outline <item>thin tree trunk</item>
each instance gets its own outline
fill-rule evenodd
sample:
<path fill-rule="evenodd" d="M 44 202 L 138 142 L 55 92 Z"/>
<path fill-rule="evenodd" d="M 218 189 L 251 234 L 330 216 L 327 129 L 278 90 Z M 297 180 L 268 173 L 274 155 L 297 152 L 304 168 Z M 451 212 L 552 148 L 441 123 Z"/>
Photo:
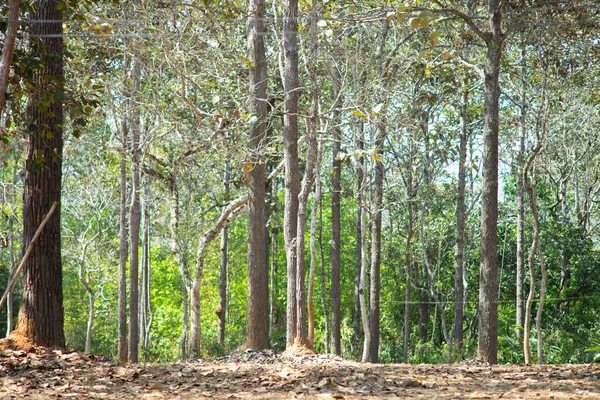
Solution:
<path fill-rule="evenodd" d="M 380 297 L 381 283 L 380 279 L 381 261 L 381 251 L 382 243 L 381 239 L 382 227 L 383 197 L 383 187 L 385 170 L 383 163 L 384 144 L 386 137 L 386 121 L 385 114 L 386 110 L 385 85 L 383 63 L 385 44 L 389 30 L 389 22 L 386 18 L 382 23 L 383 25 L 376 52 L 377 67 L 381 80 L 379 91 L 381 104 L 383 104 L 380 115 L 376 124 L 375 155 L 375 176 L 373 184 L 373 196 L 372 200 L 374 208 L 371 226 L 371 253 L 369 303 L 369 317 L 370 339 L 367 357 L 368 362 L 378 363 L 379 358 L 380 322 Z"/>
<path fill-rule="evenodd" d="M 9 7 L 7 25 L 2 51 L 2 56 L 0 60 L 0 115 L 3 114 L 5 102 L 5 96 L 8 85 L 9 72 L 14 50 L 15 41 L 19 25 L 18 21 L 19 17 L 20 0 L 10 0 L 8 4 Z"/>
<path fill-rule="evenodd" d="M 196 267 L 191 293 L 191 320 L 190 343 L 190 356 L 197 358 L 201 356 L 201 345 L 200 341 L 201 337 L 201 303 L 200 290 L 203 274 L 204 265 L 208 247 L 213 240 L 217 237 L 225 226 L 232 220 L 237 217 L 248 203 L 249 196 L 245 195 L 230 202 L 223 210 L 219 218 L 212 228 L 203 233 L 200 237 L 197 254 Z M 265 318 L 265 325 L 269 325 Z"/>
<path fill-rule="evenodd" d="M 284 75 L 283 84 L 285 92 L 284 111 L 284 144 L 285 178 L 284 232 L 287 267 L 287 285 L 286 348 L 292 346 L 297 335 L 298 318 L 297 314 L 298 310 L 296 302 L 297 288 L 297 230 L 300 185 L 298 153 L 298 53 L 297 41 L 298 27 L 297 17 L 298 13 L 298 0 L 284 0 L 283 39 L 284 57 Z"/>
<path fill-rule="evenodd" d="M 95 295 L 91 287 L 89 276 L 84 272 L 85 268 L 87 249 L 90 243 L 94 241 L 99 235 L 98 232 L 93 238 L 88 241 L 86 241 L 84 236 L 83 242 L 83 246 L 79 262 L 78 275 L 80 281 L 85 288 L 88 296 L 88 319 L 86 333 L 85 352 L 90 354 L 91 348 L 93 325 L 95 317 Z"/>
<path fill-rule="evenodd" d="M 149 334 L 148 329 L 149 325 L 150 305 L 149 306 L 150 298 L 150 245 L 149 241 L 150 223 L 150 179 L 145 174 L 142 183 L 143 190 L 142 207 L 142 239 L 141 243 L 142 253 L 141 257 L 140 306 L 140 337 L 144 351 L 147 347 Z"/>
<path fill-rule="evenodd" d="M 221 349 L 225 350 L 225 335 L 226 319 L 227 297 L 227 284 L 228 250 L 228 228 L 226 225 L 221 233 L 220 254 L 219 294 L 219 304 L 216 312 L 219 319 L 217 334 L 218 343 Z M 225 164 L 224 179 L 225 201 L 230 202 L 230 194 L 229 181 L 230 177 L 229 168 L 229 160 L 227 160 Z"/>
<path fill-rule="evenodd" d="M 452 339 L 454 349 L 459 352 L 463 349 L 463 330 L 465 311 L 465 261 L 464 256 L 465 248 L 466 202 L 465 203 L 466 182 L 466 174 L 468 123 L 468 115 L 467 113 L 469 90 L 463 89 L 460 108 L 460 133 L 459 156 L 459 166 L 458 177 L 456 219 L 457 223 L 456 228 L 455 260 L 456 266 L 454 281 L 455 292 L 454 319 Z"/>
<path fill-rule="evenodd" d="M 333 139 L 333 147 L 332 162 L 333 166 L 331 212 L 331 327 L 331 331 L 333 352 L 337 355 L 341 355 L 341 303 L 340 299 L 341 295 L 341 254 L 340 250 L 341 242 L 341 175 L 342 161 L 339 156 L 341 148 L 342 133 L 340 129 L 342 100 L 341 93 L 341 73 L 334 67 L 332 73 L 334 103 L 333 108 L 333 127 L 332 131 Z M 353 338 L 357 335 L 354 331 Z"/>
<path fill-rule="evenodd" d="M 247 42 L 248 54 L 251 64 L 249 71 L 251 108 L 256 120 L 250 130 L 250 163 L 246 166 L 248 170 L 248 202 L 249 206 L 248 221 L 248 262 L 247 331 L 246 343 L 249 348 L 260 349 L 269 348 L 268 326 L 268 262 L 265 200 L 266 196 L 265 187 L 266 161 L 263 152 L 266 146 L 267 132 L 267 109 L 268 105 L 265 100 L 267 96 L 267 66 L 264 41 L 264 27 L 265 5 L 264 0 L 251 0 L 249 6 L 249 14 L 247 26 L 248 38 Z"/>
<path fill-rule="evenodd" d="M 311 151 L 315 152 L 311 167 L 313 176 L 312 179 L 315 183 L 315 193 L 312 204 L 310 238 L 309 244 L 310 248 L 310 261 L 308 295 L 308 342 L 314 345 L 314 283 L 316 268 L 317 257 L 316 246 L 316 236 L 317 214 L 320 202 L 321 189 L 320 178 L 321 142 L 317 143 L 318 117 L 319 110 L 318 101 L 318 84 L 317 80 L 318 46 L 317 28 L 318 18 L 318 7 L 317 0 L 312 0 L 311 9 L 310 52 L 310 59 L 308 67 L 311 85 L 311 106 L 309 124 L 309 144 Z M 307 191 L 310 192 L 310 186 Z M 309 167 L 307 160 L 307 168 Z"/>
<path fill-rule="evenodd" d="M 406 236 L 405 261 L 405 267 L 406 271 L 405 276 L 404 316 L 403 343 L 403 362 L 408 363 L 408 357 L 409 337 L 410 329 L 409 325 L 410 319 L 410 299 L 411 277 L 412 255 L 413 220 L 414 199 L 413 178 L 413 148 L 412 141 L 409 137 L 411 141 L 410 148 L 410 158 L 407 170 L 406 186 L 407 196 L 408 222 Z"/>
<path fill-rule="evenodd" d="M 498 302 L 497 222 L 498 218 L 498 177 L 499 97 L 500 93 L 499 80 L 500 65 L 504 35 L 501 30 L 501 0 L 488 0 L 488 31 L 485 38 L 487 47 L 485 68 L 484 101 L 483 158 L 483 176 L 481 226 L 480 270 L 479 302 L 478 355 L 481 360 L 493 364 L 497 364 L 498 340 Z"/>
<path fill-rule="evenodd" d="M 120 202 L 119 233 L 120 240 L 119 249 L 119 273 L 118 322 L 118 357 L 120 363 L 127 363 L 127 266 L 128 254 L 128 237 L 129 233 L 128 229 L 127 210 L 127 159 L 126 155 L 128 143 L 128 126 L 124 119 L 122 123 L 121 134 L 122 150 L 120 164 Z"/>
<path fill-rule="evenodd" d="M 359 351 L 359 343 L 364 340 L 362 326 L 362 322 L 360 296 L 360 284 L 363 249 L 362 245 L 363 243 L 363 211 L 362 200 L 364 171 L 363 173 L 365 159 L 360 157 L 357 161 L 356 173 L 357 189 L 357 202 L 358 208 L 357 215 L 357 231 L 355 257 L 355 277 L 354 282 L 355 290 L 355 294 L 353 314 L 353 325 L 352 346 L 354 350 L 355 356 L 358 359 L 360 355 Z M 359 124 L 356 142 L 356 147 L 360 150 L 364 150 L 364 128 L 362 124 Z"/>
<path fill-rule="evenodd" d="M 129 218 L 130 222 L 130 264 L 129 277 L 130 285 L 129 308 L 129 314 L 128 361 L 132 363 L 138 363 L 139 337 L 139 241 L 141 218 L 140 201 L 139 196 L 140 188 L 140 173 L 139 162 L 140 150 L 139 146 L 140 138 L 140 123 L 139 96 L 141 70 L 139 61 L 135 59 L 132 73 L 133 79 L 133 91 L 130 121 L 131 135 L 132 140 L 131 147 L 131 180 L 132 193 Z"/>
<path fill-rule="evenodd" d="M 64 52 L 62 23 L 63 17 L 58 0 L 50 0 L 39 3 L 29 20 L 42 21 L 31 26 L 31 54 L 46 62 L 34 71 L 32 85 L 35 89 L 30 95 L 27 111 L 28 131 L 23 196 L 23 248 L 27 248 L 46 213 L 57 201 L 60 205 L 61 193 L 63 138 L 63 123 L 64 72 L 63 65 Z M 24 266 L 23 289 L 17 326 L 10 336 L 30 341 L 34 345 L 65 348 L 62 279 L 61 239 L 61 215 L 59 207 L 47 224 Z M 42 105 L 47 99 L 51 99 L 46 107 Z"/>
<path fill-rule="evenodd" d="M 364 336 L 363 351 L 361 359 L 363 363 L 368 361 L 368 353 L 370 346 L 370 335 L 369 322 L 367 312 L 367 307 L 365 299 L 365 282 L 367 266 L 367 254 L 366 233 L 367 229 L 366 224 L 366 203 L 367 199 L 366 190 L 368 174 L 363 169 L 363 179 L 361 184 L 360 199 L 360 204 L 361 248 L 361 263 L 359 285 L 359 299 L 362 325 Z M 362 164 L 366 167 L 365 163 Z"/>
<path fill-rule="evenodd" d="M 521 34 L 521 108 L 519 134 L 519 147 L 517 159 L 518 163 L 518 173 L 517 216 L 516 271 L 516 326 L 515 330 L 517 341 L 521 341 L 521 335 L 523 327 L 523 298 L 524 294 L 523 290 L 525 270 L 524 269 L 524 257 L 525 253 L 524 240 L 525 210 L 525 194 L 523 178 L 524 176 L 524 161 L 527 110 L 526 51 L 524 34 Z"/>
<path fill-rule="evenodd" d="M 320 194 L 319 219 L 319 237 L 318 241 L 319 245 L 320 262 L 321 272 L 320 280 L 321 296 L 321 302 L 324 319 L 324 348 L 326 354 L 330 353 L 330 329 L 329 316 L 326 297 L 325 276 L 325 259 L 323 245 L 323 210 L 322 197 Z"/>

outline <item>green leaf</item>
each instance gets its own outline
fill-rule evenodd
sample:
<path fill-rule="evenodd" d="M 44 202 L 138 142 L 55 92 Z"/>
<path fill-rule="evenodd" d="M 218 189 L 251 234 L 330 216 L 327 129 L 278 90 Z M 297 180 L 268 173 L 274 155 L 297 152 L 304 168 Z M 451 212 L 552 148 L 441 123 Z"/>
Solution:
<path fill-rule="evenodd" d="M 61 91 L 57 91 L 54 95 L 53 97 L 55 101 L 59 101 L 65 99 L 65 93 Z"/>

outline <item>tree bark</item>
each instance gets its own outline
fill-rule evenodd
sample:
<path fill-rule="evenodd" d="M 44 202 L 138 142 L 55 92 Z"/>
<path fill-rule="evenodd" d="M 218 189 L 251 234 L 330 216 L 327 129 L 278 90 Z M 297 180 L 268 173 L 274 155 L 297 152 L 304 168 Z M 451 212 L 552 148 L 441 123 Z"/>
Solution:
<path fill-rule="evenodd" d="M 264 26 L 265 6 L 264 0 L 251 0 L 249 6 L 247 33 L 248 56 L 251 63 L 249 74 L 250 84 L 250 101 L 253 115 L 256 119 L 250 130 L 250 164 L 245 165 L 248 170 L 248 202 L 249 206 L 248 221 L 248 265 L 247 330 L 246 344 L 248 348 L 259 349 L 269 348 L 268 301 L 268 262 L 265 201 L 265 173 L 266 164 L 263 152 L 266 145 L 267 123 L 267 65 L 265 52 L 264 37 L 265 30 Z"/>
<path fill-rule="evenodd" d="M 367 199 L 366 190 L 368 174 L 363 169 L 363 179 L 361 183 L 360 200 L 360 204 L 359 206 L 361 210 L 360 215 L 361 237 L 361 263 L 358 296 L 359 294 L 359 299 L 361 318 L 364 336 L 363 351 L 361 360 L 364 362 L 368 361 L 368 354 L 370 346 L 370 335 L 369 322 L 367 312 L 367 307 L 365 299 L 365 284 L 367 265 L 367 254 L 366 233 L 367 229 L 366 224 L 366 205 Z M 363 162 L 362 166 L 366 169 L 366 163 Z"/>
<path fill-rule="evenodd" d="M 128 361 L 132 363 L 138 363 L 139 337 L 139 241 L 141 218 L 140 201 L 139 196 L 140 188 L 140 171 L 139 162 L 140 150 L 139 146 L 140 138 L 140 124 L 139 95 L 141 70 L 139 61 L 135 59 L 132 73 L 133 83 L 132 81 L 133 93 L 131 100 L 129 123 L 131 134 L 131 186 L 132 190 L 131 195 L 130 213 L 129 217 L 130 221 L 130 263 L 129 276 L 130 284 L 129 309 Z"/>
<path fill-rule="evenodd" d="M 9 72 L 12 61 L 13 54 L 16 36 L 19 25 L 18 20 L 19 16 L 20 0 L 10 0 L 8 5 L 9 5 L 7 28 L 2 50 L 2 56 L 0 60 L 0 115 L 3 114 L 5 102 L 5 96 L 8 85 Z"/>
<path fill-rule="evenodd" d="M 497 302 L 498 296 L 497 230 L 498 210 L 498 146 L 499 124 L 499 97 L 500 93 L 499 80 L 500 65 L 504 35 L 501 30 L 501 0 L 488 0 L 488 31 L 485 36 L 487 46 L 485 67 L 484 100 L 483 159 L 483 180 L 482 197 L 480 267 L 478 345 L 478 355 L 481 361 L 493 364 L 497 364 L 498 340 L 498 306 Z"/>
<path fill-rule="evenodd" d="M 526 70 L 527 66 L 526 59 L 526 48 L 524 34 L 521 34 L 521 106 L 519 136 L 519 148 L 517 157 L 518 167 L 518 178 L 517 183 L 518 187 L 517 200 L 517 222 L 516 255 L 516 323 L 515 333 L 517 341 L 521 341 L 521 335 L 523 328 L 523 300 L 524 294 L 523 290 L 525 270 L 524 269 L 524 257 L 525 253 L 524 240 L 525 210 L 525 192 L 523 179 L 524 175 L 524 161 L 526 127 L 527 105 L 527 93 Z"/>
<path fill-rule="evenodd" d="M 218 345 L 224 350 L 225 348 L 226 311 L 227 305 L 227 280 L 228 258 L 228 228 L 226 225 L 221 233 L 220 254 L 219 292 L 219 303 L 217 311 L 217 315 L 219 319 L 217 334 Z M 228 203 L 230 200 L 230 190 L 229 186 L 230 174 L 229 170 L 230 164 L 228 159 L 225 164 L 224 179 L 225 199 Z"/>
<path fill-rule="evenodd" d="M 413 140 L 409 138 L 410 142 L 409 159 L 407 170 L 406 186 L 407 198 L 408 220 L 406 235 L 405 262 L 405 285 L 404 308 L 403 348 L 403 362 L 407 364 L 408 360 L 409 335 L 410 331 L 409 322 L 410 324 L 410 298 L 412 259 L 412 249 L 414 206 L 414 197 L 415 193 L 413 181 L 413 169 L 414 147 Z"/>
<path fill-rule="evenodd" d="M 127 363 L 127 343 L 127 271 L 128 249 L 128 236 L 129 232 L 128 228 L 127 211 L 127 158 L 126 154 L 128 143 L 128 130 L 127 123 L 123 120 L 121 128 L 121 138 L 122 150 L 120 164 L 120 202 L 119 235 L 120 239 L 119 246 L 119 283 L 118 288 L 119 292 L 118 301 L 118 357 L 120 363 Z"/>
<path fill-rule="evenodd" d="M 64 123 L 62 99 L 64 95 L 63 45 L 62 26 L 63 14 L 58 6 L 59 0 L 49 0 L 39 4 L 35 11 L 30 15 L 30 20 L 43 21 L 31 26 L 32 53 L 45 63 L 34 72 L 33 79 L 35 91 L 30 95 L 27 111 L 28 135 L 25 163 L 25 175 L 23 199 L 23 241 L 24 249 L 28 246 L 46 213 L 52 206 L 54 202 L 61 202 L 61 192 L 63 139 L 63 127 Z M 35 345 L 65 347 L 62 281 L 61 230 L 60 206 L 43 231 L 25 264 L 25 275 L 23 281 L 23 290 L 17 326 L 11 337 L 22 337 Z M 49 106 L 41 106 L 45 99 L 51 99 Z"/>
<path fill-rule="evenodd" d="M 341 175 L 342 161 L 338 156 L 341 150 L 342 133 L 340 128 L 341 120 L 342 95 L 341 94 L 341 73 L 334 67 L 332 74 L 334 103 L 333 108 L 333 126 L 332 130 L 333 140 L 333 147 L 332 162 L 333 166 L 331 204 L 331 289 L 331 328 L 332 346 L 334 354 L 341 355 L 341 254 Z"/>
<path fill-rule="evenodd" d="M 468 116 L 467 112 L 469 91 L 464 89 L 461 96 L 460 117 L 459 169 L 458 174 L 456 217 L 457 224 L 456 229 L 455 259 L 456 267 L 454 279 L 455 294 L 453 331 L 452 338 L 454 349 L 461 352 L 463 345 L 463 330 L 465 311 L 465 260 L 464 256 L 466 215 L 466 204 L 465 200 L 466 184 L 467 139 L 468 133 Z"/>
<path fill-rule="evenodd" d="M 287 267 L 287 304 L 286 327 L 286 347 L 291 347 L 297 335 L 297 309 L 296 305 L 297 283 L 297 227 L 300 185 L 298 151 L 298 52 L 297 43 L 298 25 L 297 21 L 298 11 L 298 0 L 284 0 L 284 20 L 283 25 L 284 75 L 283 83 L 285 92 L 284 111 L 284 150 L 285 174 L 284 236 Z"/>

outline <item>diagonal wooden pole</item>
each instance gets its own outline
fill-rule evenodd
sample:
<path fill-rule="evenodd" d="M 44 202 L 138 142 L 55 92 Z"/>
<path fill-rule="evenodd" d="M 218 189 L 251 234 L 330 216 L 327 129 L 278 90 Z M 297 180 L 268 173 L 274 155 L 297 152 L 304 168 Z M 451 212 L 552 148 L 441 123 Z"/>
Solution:
<path fill-rule="evenodd" d="M 1 311 L 6 301 L 8 295 L 12 290 L 20 273 L 24 267 L 25 263 L 29 257 L 33 249 L 35 243 L 41 234 L 44 228 L 57 208 L 60 202 L 55 201 L 52 206 L 48 213 L 38 228 L 33 238 L 29 244 L 25 254 L 21 261 L 10 282 L 0 301 L 0 311 Z"/>

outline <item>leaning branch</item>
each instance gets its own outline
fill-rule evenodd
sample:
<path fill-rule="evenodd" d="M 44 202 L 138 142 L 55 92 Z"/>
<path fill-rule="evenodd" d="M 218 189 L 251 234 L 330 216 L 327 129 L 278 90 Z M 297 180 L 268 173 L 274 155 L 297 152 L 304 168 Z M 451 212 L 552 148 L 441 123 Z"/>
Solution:
<path fill-rule="evenodd" d="M 0 301 L 0 312 L 4 305 L 8 295 L 12 290 L 20 273 L 21 272 L 33 249 L 35 243 L 41 234 L 44 228 L 57 208 L 59 204 L 56 200 L 52 206 L 48 213 L 38 228 L 33 238 L 29 244 L 25 254 L 13 276 L 5 292 Z"/>

